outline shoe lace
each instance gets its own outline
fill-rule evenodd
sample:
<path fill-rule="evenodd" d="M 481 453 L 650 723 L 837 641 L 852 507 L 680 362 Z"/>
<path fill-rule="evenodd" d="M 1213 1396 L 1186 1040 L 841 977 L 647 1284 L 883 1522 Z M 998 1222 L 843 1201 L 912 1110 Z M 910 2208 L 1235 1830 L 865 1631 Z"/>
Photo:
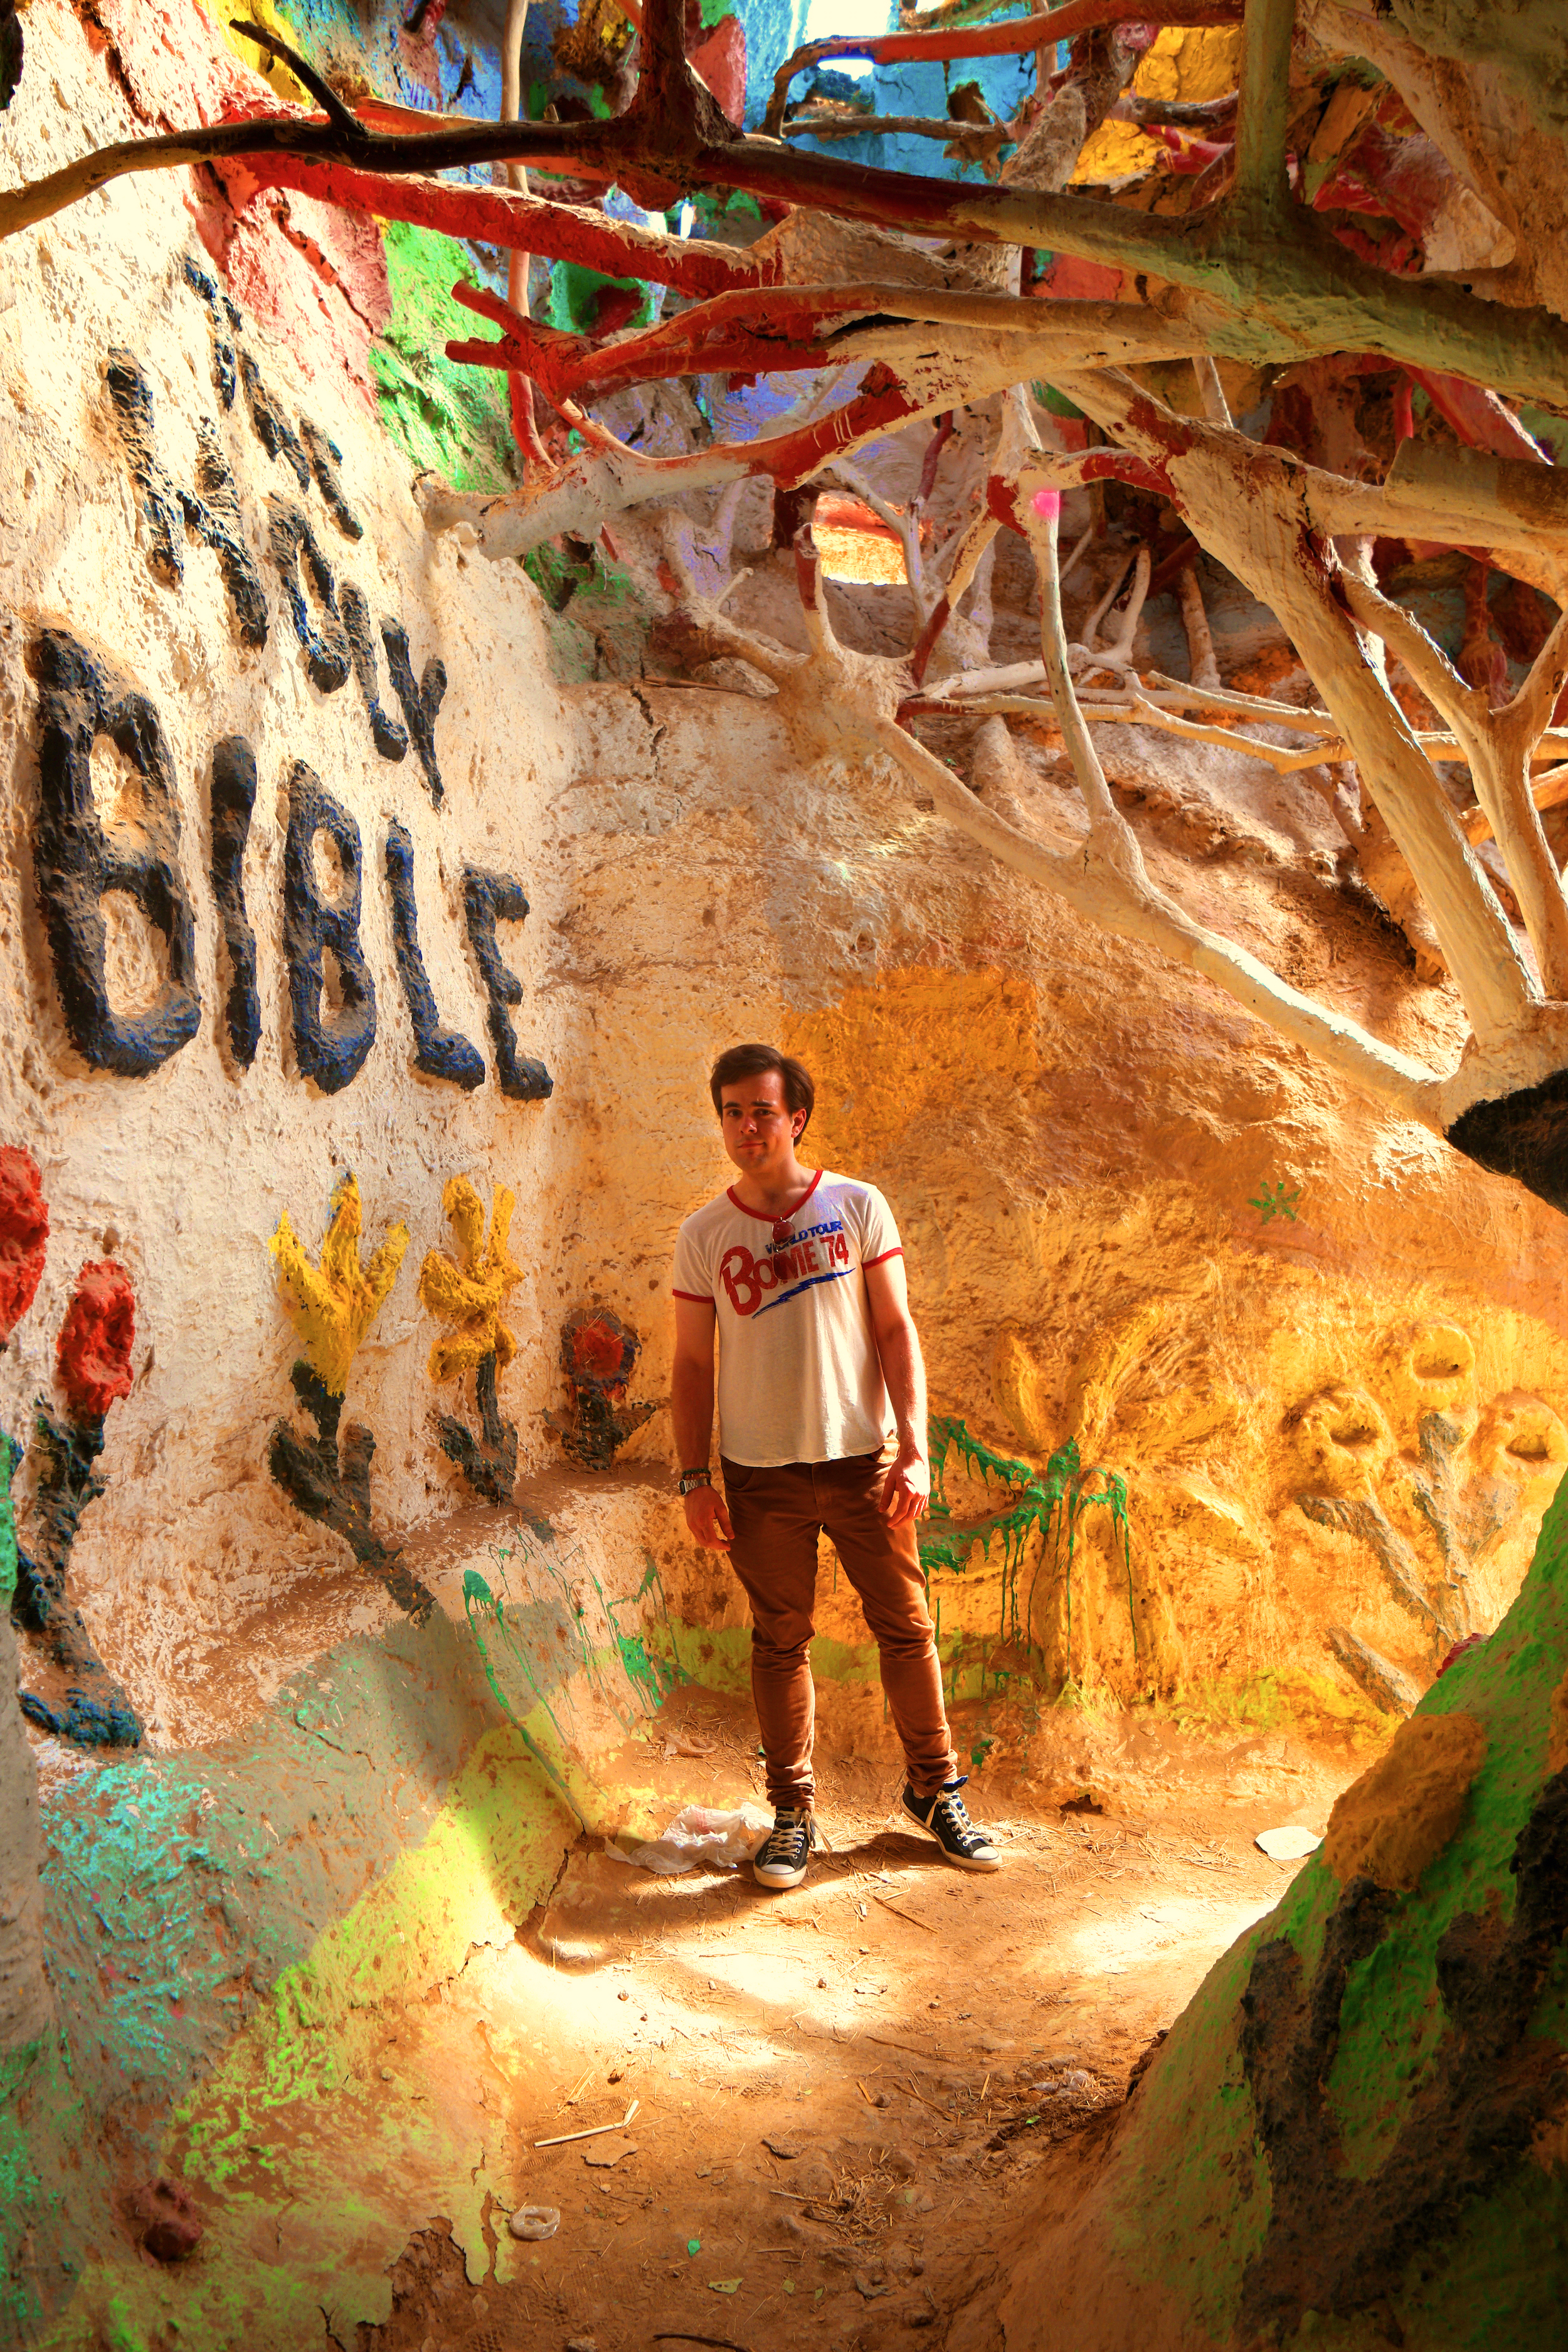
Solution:
<path fill-rule="evenodd" d="M 936 1810 L 956 1843 L 966 1848 L 984 1843 L 984 1840 L 969 1817 L 963 1799 L 955 1792 L 946 1792 L 938 1799 Z"/>
<path fill-rule="evenodd" d="M 809 1839 L 809 1823 L 805 1814 L 778 1814 L 773 1830 L 766 1840 L 759 1858 L 764 1863 L 793 1859 L 798 1842 L 803 1835 Z"/>

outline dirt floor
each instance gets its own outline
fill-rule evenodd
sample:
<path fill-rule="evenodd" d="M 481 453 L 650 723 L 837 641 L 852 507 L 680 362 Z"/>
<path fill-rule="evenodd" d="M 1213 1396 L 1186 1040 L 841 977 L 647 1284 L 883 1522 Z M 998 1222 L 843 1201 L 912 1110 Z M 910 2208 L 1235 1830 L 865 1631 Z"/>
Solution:
<path fill-rule="evenodd" d="M 1006 1856 L 1000 1874 L 963 1874 L 894 1813 L 902 1778 L 886 1760 L 825 1761 L 817 1804 L 832 1844 L 796 1891 L 770 1895 L 742 1870 L 657 1878 L 583 1843 L 510 1952 L 483 1951 L 425 2008 L 380 2020 L 401 2078 L 423 2042 L 433 2084 L 463 2071 L 507 2143 L 517 2203 L 559 2209 L 557 2233 L 529 2247 L 525 2286 L 474 2285 L 439 2221 L 415 2232 L 394 2273 L 396 2305 L 386 2326 L 357 2331 L 358 2352 L 508 2352 L 514 2347 L 621 2352 L 668 2341 L 736 2347 L 942 2345 L 1004 2225 L 1047 2183 L 1029 2175 L 1072 2160 L 1071 2143 L 1125 2097 L 1130 2074 L 1224 1949 L 1276 1902 L 1298 1864 L 1270 1863 L 1251 1843 L 1257 1831 L 1290 1822 L 1322 1830 L 1333 1798 L 1367 1759 L 1275 1736 L 1206 1737 L 1151 1716 L 1057 1714 L 1026 1747 L 1026 1772 L 985 1771 L 968 1793 Z M 673 1700 L 625 1766 L 679 1804 L 739 1805 L 761 1790 L 749 1706 L 690 1689 Z M 488 2036 L 500 2019 L 523 2021 L 530 2063 L 498 2066 Z M 536 2142 L 627 2117 L 627 2129 L 548 2148 Z"/>

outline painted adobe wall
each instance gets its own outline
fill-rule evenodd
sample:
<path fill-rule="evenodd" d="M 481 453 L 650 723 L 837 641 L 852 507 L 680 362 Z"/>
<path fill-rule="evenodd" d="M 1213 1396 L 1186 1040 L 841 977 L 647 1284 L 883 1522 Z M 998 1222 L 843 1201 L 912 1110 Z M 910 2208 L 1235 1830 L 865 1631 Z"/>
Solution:
<path fill-rule="evenodd" d="M 107 1420 L 104 1496 L 85 1517 L 73 1564 L 89 1627 L 159 1740 L 176 1744 L 237 1722 L 224 1661 L 255 1651 L 254 1706 L 315 1643 L 381 1622 L 381 1592 L 349 1575 L 342 1543 L 295 1514 L 267 1475 L 265 1445 L 296 1354 L 266 1246 L 285 1211 L 314 1255 L 335 1179 L 353 1167 L 363 1194 L 366 1254 L 401 1221 L 410 1251 L 351 1369 L 348 1403 L 375 1432 L 374 1514 L 401 1538 L 467 1499 L 433 1441 L 419 1258 L 450 1241 L 439 1204 L 454 1173 L 519 1193 L 506 1400 L 530 1470 L 555 1459 L 556 1332 L 568 1307 L 599 1298 L 648 1335 L 640 1393 L 667 1392 L 664 1276 L 675 1224 L 722 1176 L 700 1073 L 734 1034 L 784 1033 L 822 1071 L 821 1150 L 883 1181 L 904 1220 L 938 1409 L 1036 1468 L 1068 1438 L 1130 1480 L 1138 1538 L 1126 1601 L 1100 1526 L 1071 1645 L 1058 1579 L 1035 1577 L 1033 1637 L 1055 1668 L 1131 1695 L 1233 1683 L 1286 1665 L 1354 1696 L 1325 1630 L 1344 1626 L 1419 1683 L 1438 1643 L 1409 1593 L 1444 1583 L 1458 1542 L 1479 1626 L 1507 1605 L 1565 1454 L 1559 1240 L 1548 1213 L 1359 1105 L 1191 981 L 1093 934 L 1005 878 L 876 778 L 792 774 L 764 704 L 656 686 L 558 688 L 532 585 L 424 530 L 372 404 L 367 351 L 387 302 L 374 226 L 186 174 L 122 185 L 10 247 L 0 324 L 14 490 L 5 559 L 8 759 L 5 1134 L 37 1153 L 54 1223 L 43 1286 L 0 1370 L 5 1422 L 25 1436 L 79 1264 L 118 1255 L 139 1301 L 132 1391 Z M 147 696 L 169 745 L 194 943 L 195 1032 L 143 1076 L 89 1066 L 71 1041 L 38 897 L 40 645 L 56 628 Z M 359 936 L 377 1000 L 374 1045 L 335 1093 L 301 1072 L 289 1004 L 284 913 L 288 776 L 303 761 L 358 829 L 363 866 Z M 28 67 L 7 117 L 13 170 L 44 170 L 63 140 L 134 128 L 127 90 L 166 110 L 231 101 L 247 73 L 194 8 L 183 44 L 122 13 L 106 52 L 64 8 L 28 11 Z M 258 780 L 240 879 L 256 944 L 259 1043 L 242 1067 L 225 1015 L 232 975 L 211 882 L 213 747 L 242 737 Z M 1269 872 L 1332 854 L 1331 822 L 1307 791 L 1255 784 L 1247 856 L 1194 882 L 1217 919 L 1280 934 L 1290 916 Z M 521 987 L 517 1047 L 552 1073 L 548 1100 L 510 1100 L 498 1085 L 484 986 L 463 913 L 469 867 L 519 877 L 534 911 L 499 935 Z M 177 526 L 162 553 L 135 463 L 180 487 L 222 458 L 268 638 L 246 646 L 216 556 Z M 300 645 L 285 589 L 289 510 L 305 517 L 344 610 L 361 594 L 378 708 Z M 406 830 L 422 953 L 441 1020 L 485 1058 L 478 1087 L 424 1072 L 397 967 L 384 854 L 393 824 Z M 448 679 L 432 726 L 441 805 L 415 749 L 394 761 L 375 743 L 404 722 L 379 624 L 390 618 Z M 293 429 L 309 421 L 341 449 L 342 514 L 258 435 L 247 366 Z M 110 1012 L 127 1020 L 157 992 L 156 935 L 111 896 L 106 964 Z M 739 1617 L 722 1574 L 637 1507 L 637 1536 L 699 1621 Z M 943 1616 L 1018 1630 L 1000 1543 L 952 1578 Z M 186 272 L 221 281 L 253 293 L 237 333 Z M 100 740 L 93 786 L 111 811 L 127 782 Z M 959 1516 L 982 1518 L 1002 1496 L 957 1481 Z M 1352 943 L 1351 986 L 1387 989 L 1387 977 Z M 1388 1018 L 1441 1024 L 1442 1009 L 1389 1000 Z M 662 1458 L 658 1419 L 626 1450 L 630 1463 Z M 1266 1224 L 1255 1201 L 1277 1185 L 1300 1199 Z M 1421 1424 L 1436 1412 L 1452 1427 L 1435 1461 Z"/>
<path fill-rule="evenodd" d="M 528 1270 L 510 1308 L 529 1367 L 548 1363 L 560 1313 L 552 1282 L 540 1283 L 539 1236 L 559 1220 L 569 1129 L 547 1100 L 509 1099 L 499 1082 L 486 994 L 465 922 L 465 876 L 477 871 L 534 882 L 542 810 L 570 761 L 563 701 L 551 684 L 533 590 L 426 536 L 365 388 L 352 303 L 319 273 L 289 341 L 224 301 L 182 177 L 144 181 L 68 215 L 6 252 L 8 306 L 0 313 L 8 485 L 3 581 L 6 794 L 3 998 L 8 1036 L 0 1124 L 37 1158 L 53 1223 L 44 1284 L 0 1369 L 5 1423 L 25 1436 L 34 1396 L 50 1391 L 55 1339 L 80 1263 L 113 1255 L 129 1269 L 139 1306 L 132 1395 L 112 1411 L 101 1469 L 109 1487 L 75 1553 L 79 1586 L 110 1653 L 131 1647 L 149 1727 L 178 1737 L 177 1689 L 203 1637 L 225 1636 L 342 1550 L 292 1511 L 268 1479 L 258 1439 L 287 1395 L 293 1343 L 279 1318 L 268 1241 L 285 1212 L 314 1255 L 335 1179 L 352 1168 L 363 1193 L 366 1255 L 398 1221 L 413 1233 L 412 1255 L 353 1365 L 350 1401 L 376 1432 L 375 1509 L 398 1525 L 445 1508 L 452 1479 L 426 1441 L 431 1324 L 415 1297 L 421 1252 L 445 1243 L 441 1187 L 460 1171 L 512 1184 L 526 1203 L 515 1236 Z M 193 931 L 195 964 L 166 1034 L 133 1042 L 167 983 L 168 945 L 121 892 L 79 909 L 84 940 L 102 908 L 105 1006 L 77 1005 L 38 900 L 49 851 L 38 825 L 51 678 L 63 697 L 74 666 L 144 696 L 167 747 L 176 797 L 164 824 Z M 301 1055 L 289 996 L 310 939 L 285 943 L 289 793 L 302 794 L 301 763 L 329 798 L 334 825 L 358 836 L 360 919 L 334 934 L 374 992 L 374 1043 L 352 1013 Z M 65 139 L 133 127 L 69 13 L 34 9 L 26 73 L 7 118 L 12 169 L 42 172 Z M 215 894 L 214 781 L 236 766 L 253 762 L 256 795 L 237 877 L 255 944 L 255 1057 L 231 1032 L 233 971 Z M 396 956 L 386 845 L 406 844 L 424 963 L 442 1022 L 471 1042 L 463 1083 L 423 1073 Z M 501 927 L 501 951 L 524 985 L 517 1052 L 570 1066 L 572 1014 L 537 989 L 547 915 Z M 217 557 L 167 511 L 167 485 L 191 489 L 223 468 L 246 569 L 238 618 Z M 383 623 L 406 634 L 413 679 L 447 678 L 422 759 L 392 679 Z M 102 736 L 91 754 L 91 789 L 108 840 L 139 821 L 133 770 Z M 302 438 L 308 424 L 342 453 L 302 487 L 285 448 L 268 454 L 268 403 Z M 318 834 L 303 899 L 329 891 L 331 854 Z M 141 1055 L 157 1066 L 133 1076 L 104 1065 Z"/>
<path fill-rule="evenodd" d="M 607 1480 L 553 1473 L 524 1498 L 555 1532 L 475 1509 L 436 1444 L 418 1261 L 451 1243 L 440 1200 L 453 1174 L 518 1192 L 505 1403 L 530 1477 L 555 1464 L 561 1318 L 599 1300 L 647 1336 L 635 1396 L 668 1393 L 668 1259 L 678 1221 L 724 1181 L 701 1074 L 737 1034 L 780 1034 L 819 1071 L 819 1150 L 884 1184 L 903 1223 L 937 1411 L 1037 1473 L 1068 1437 L 1128 1480 L 1134 1537 L 1129 1585 L 1100 1517 L 1086 1524 L 1070 1641 L 1060 1575 L 996 1538 L 932 1576 L 965 1688 L 1025 1672 L 1016 1618 L 1054 1676 L 1226 1713 L 1270 1676 L 1293 1705 L 1374 1730 L 1380 1718 L 1326 1641 L 1342 1624 L 1420 1685 L 1438 1646 L 1391 1573 L 1438 1593 L 1460 1542 L 1483 1628 L 1510 1600 L 1564 1454 L 1563 1240 L 1550 1213 L 1354 1101 L 1206 990 L 1014 885 L 880 776 L 795 770 L 765 705 L 664 684 L 558 686 L 543 604 L 527 577 L 426 533 L 370 383 L 399 323 L 373 228 L 185 175 L 122 186 L 0 255 L 0 572 L 5 751 L 0 823 L 0 1137 L 37 1157 L 53 1226 L 42 1285 L 0 1364 L 0 1424 L 26 1438 L 80 1264 L 115 1258 L 134 1282 L 138 1334 L 72 1563 L 88 1627 L 148 1727 L 146 1749 L 77 1775 L 47 1746 L 46 1895 L 58 2042 L 6 2105 L 0 2142 L 37 2189 L 51 2273 L 26 2308 L 67 2299 L 104 2201 L 159 2158 L 169 2100 L 195 2097 L 216 2066 L 262 2067 L 324 1980 L 315 2027 L 331 2041 L 365 1992 L 424 1988 L 527 1913 L 553 1840 L 618 1824 L 596 1801 L 594 1755 L 654 1692 L 636 1652 L 714 1676 L 743 1673 L 744 1613 L 721 1562 L 691 1551 L 662 1483 L 668 1425 L 655 1418 Z M 190 1034 L 144 1076 L 92 1064 L 74 1042 L 39 894 L 44 634 L 53 628 L 144 695 L 168 744 L 199 1010 Z M 438 1597 L 420 1631 L 271 1482 L 266 1452 L 297 1352 L 267 1246 L 286 1211 L 313 1258 L 334 1181 L 352 1166 L 363 1193 L 366 1255 L 401 1220 L 409 1250 L 349 1372 L 348 1406 L 375 1431 L 374 1514 Z M 24 81 L 5 118 L 7 169 L 41 173 L 69 146 L 218 101 L 242 69 L 195 10 L 98 9 L 108 48 L 56 0 L 35 0 Z M 358 829 L 363 866 L 359 937 L 377 1002 L 374 1044 L 335 1092 L 302 1072 L 290 1012 L 284 897 L 288 777 L 304 761 Z M 354 667 L 329 687 L 294 628 L 270 499 L 305 516 L 339 600 L 364 597 L 384 740 L 404 718 L 380 623 L 402 625 L 415 673 L 447 671 L 433 729 L 440 806 L 416 750 L 387 759 Z M 1268 947 L 1294 938 L 1295 902 L 1268 877 L 1334 847 L 1311 797 L 1256 781 L 1247 853 L 1208 868 L 1157 849 L 1171 885 Z M 245 1064 L 226 1018 L 234 971 L 213 887 L 212 752 L 237 736 L 255 755 L 258 791 L 239 873 L 257 958 L 258 1046 Z M 548 1099 L 503 1094 L 462 892 L 469 866 L 520 877 L 532 912 L 501 929 L 519 1051 L 550 1068 Z M 159 551 L 146 453 L 177 488 L 226 467 L 268 638 L 245 644 L 216 555 L 179 520 Z M 441 1020 L 484 1058 L 478 1087 L 419 1070 L 384 860 L 392 824 L 406 828 L 423 959 Z M 111 896 L 105 952 L 109 1024 L 131 1028 L 164 989 L 157 939 Z M 857 1613 L 828 1589 L 820 1619 L 851 1740 L 884 1741 Z M 258 434 L 241 353 L 293 432 L 319 427 L 358 534 Z M 1347 938 L 1334 983 L 1429 1045 L 1445 1015 Z M 138 794 L 106 742 L 91 762 L 100 820 L 135 822 Z M 81 1891 L 120 1887 L 132 1870 L 157 1895 L 118 1914 L 107 1960 Z M 521 1654 L 495 1636 L 495 1548 L 514 1551 L 505 1599 L 530 1631 Z M 959 1518 L 983 1520 L 1005 1496 L 949 1468 Z M 1031 813 L 1070 831 L 1071 802 L 1042 786 Z M 17 1480 L 24 1541 L 33 1528 L 35 1457 Z M 1255 1201 L 1278 1186 L 1300 1199 L 1266 1224 Z M 221 343 L 235 348 L 236 397 L 223 404 Z"/>

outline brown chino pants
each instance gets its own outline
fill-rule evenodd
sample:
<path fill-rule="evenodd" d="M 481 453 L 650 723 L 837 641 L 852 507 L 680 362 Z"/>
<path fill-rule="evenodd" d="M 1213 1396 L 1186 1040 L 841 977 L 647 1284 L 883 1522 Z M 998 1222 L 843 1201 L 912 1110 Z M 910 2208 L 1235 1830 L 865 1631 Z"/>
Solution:
<path fill-rule="evenodd" d="M 735 1534 L 730 1556 L 753 1611 L 752 1686 L 766 1761 L 767 1795 L 777 1809 L 812 1806 L 815 1688 L 809 1664 L 820 1531 L 826 1530 L 859 1599 L 868 1626 L 879 1646 L 882 1684 L 915 1791 L 926 1796 L 957 1776 L 931 1622 L 927 1609 L 914 1522 L 890 1528 L 877 1506 L 889 1466 L 883 1455 L 871 1454 L 761 1468 L 721 1460 L 726 1497 Z"/>

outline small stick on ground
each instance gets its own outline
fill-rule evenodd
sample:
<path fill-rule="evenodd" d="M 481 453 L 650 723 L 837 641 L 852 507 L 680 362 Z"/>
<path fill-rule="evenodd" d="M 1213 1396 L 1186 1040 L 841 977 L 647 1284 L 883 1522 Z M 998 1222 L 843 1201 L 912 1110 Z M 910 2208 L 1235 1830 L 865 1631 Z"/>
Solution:
<path fill-rule="evenodd" d="M 928 2064 L 933 2062 L 933 2054 L 889 2037 L 868 2033 L 864 2037 L 881 2046 L 891 2047 L 920 2057 Z"/>
<path fill-rule="evenodd" d="M 898 1916 L 921 1928 L 926 1932 L 934 1934 L 939 1932 L 934 1927 L 905 1910 L 885 1896 L 874 1895 L 873 1899 Z"/>
<path fill-rule="evenodd" d="M 655 2334 L 652 2340 L 657 2343 L 677 2341 L 721 2347 L 723 2352 L 748 2352 L 748 2348 L 739 2344 L 735 2339 L 722 2338 L 680 2331 L 661 2331 Z"/>

